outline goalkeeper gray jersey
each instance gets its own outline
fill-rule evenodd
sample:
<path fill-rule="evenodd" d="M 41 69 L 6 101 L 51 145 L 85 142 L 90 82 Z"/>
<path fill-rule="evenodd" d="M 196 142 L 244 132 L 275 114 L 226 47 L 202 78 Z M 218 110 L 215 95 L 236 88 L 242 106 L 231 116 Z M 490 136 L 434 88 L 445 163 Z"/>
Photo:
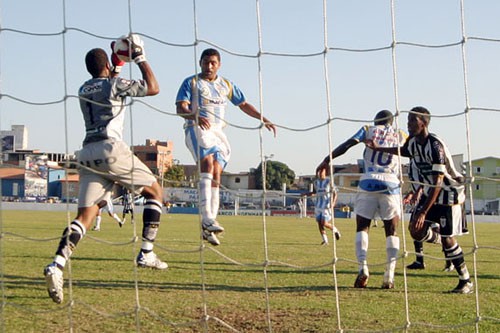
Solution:
<path fill-rule="evenodd" d="M 83 142 L 83 146 L 89 143 L 109 139 L 122 140 L 124 118 L 125 100 L 127 96 L 138 97 L 146 96 L 147 92 L 147 85 L 145 81 L 141 80 L 129 80 L 116 77 L 114 78 L 93 78 L 85 82 L 79 89 L 80 105 L 85 124 L 86 134 L 85 138 Z"/>

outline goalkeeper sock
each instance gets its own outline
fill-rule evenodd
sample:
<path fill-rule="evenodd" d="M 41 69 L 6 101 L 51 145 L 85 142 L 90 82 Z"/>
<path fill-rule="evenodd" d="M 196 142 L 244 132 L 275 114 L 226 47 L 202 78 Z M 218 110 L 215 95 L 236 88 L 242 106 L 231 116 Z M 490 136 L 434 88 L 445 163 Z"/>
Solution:
<path fill-rule="evenodd" d="M 161 212 L 161 204 L 159 201 L 151 199 L 147 199 L 144 204 L 143 217 L 142 242 L 141 248 L 142 252 L 147 253 L 151 252 L 153 249 L 153 244 L 157 236 L 158 230 L 160 224 Z"/>
<path fill-rule="evenodd" d="M 58 247 L 54 261 L 61 269 L 64 267 L 67 261 L 71 256 L 78 243 L 84 236 L 86 232 L 86 227 L 77 220 L 71 222 L 70 226 L 65 228 Z"/>

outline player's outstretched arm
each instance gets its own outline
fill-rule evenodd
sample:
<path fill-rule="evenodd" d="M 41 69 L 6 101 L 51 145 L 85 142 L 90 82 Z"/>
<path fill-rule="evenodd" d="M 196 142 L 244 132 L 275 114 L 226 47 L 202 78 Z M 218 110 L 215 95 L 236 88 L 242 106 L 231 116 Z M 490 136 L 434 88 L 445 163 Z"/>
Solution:
<path fill-rule="evenodd" d="M 273 132 L 274 137 L 276 137 L 277 131 L 276 133 L 277 130 L 274 124 L 267 119 L 268 118 L 262 116 L 260 112 L 251 104 L 246 102 L 244 102 L 239 105 L 240 109 L 249 116 L 259 120 L 262 118 L 263 123 L 264 121 L 264 125 L 268 130 Z"/>

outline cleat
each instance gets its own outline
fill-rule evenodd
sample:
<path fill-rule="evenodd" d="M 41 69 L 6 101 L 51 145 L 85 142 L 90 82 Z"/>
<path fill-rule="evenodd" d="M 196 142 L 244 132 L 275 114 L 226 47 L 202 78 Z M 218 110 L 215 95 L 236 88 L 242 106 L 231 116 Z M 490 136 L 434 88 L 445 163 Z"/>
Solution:
<path fill-rule="evenodd" d="M 358 275 L 356 279 L 354 284 L 354 288 L 366 288 L 369 276 L 368 273 L 365 273 L 364 270 L 361 270 Z"/>
<path fill-rule="evenodd" d="M 138 267 L 147 268 L 157 269 L 161 270 L 169 268 L 167 263 L 160 260 L 154 252 L 145 253 L 141 251 L 140 250 L 139 254 L 136 259 L 136 263 Z"/>
<path fill-rule="evenodd" d="M 341 236 L 340 232 L 335 226 L 334 229 L 333 228 L 335 238 L 337 241 L 340 240 Z"/>
<path fill-rule="evenodd" d="M 421 262 L 416 261 L 411 264 L 406 266 L 407 269 L 414 270 L 418 270 L 425 269 L 425 264 Z"/>
<path fill-rule="evenodd" d="M 203 239 L 207 241 L 211 244 L 215 246 L 221 245 L 220 244 L 220 242 L 215 233 L 207 230 L 203 230 L 202 233 L 202 235 Z"/>
<path fill-rule="evenodd" d="M 212 219 L 206 219 L 202 221 L 202 229 L 207 231 L 215 233 L 219 233 L 224 231 L 224 229 L 216 220 Z"/>
<path fill-rule="evenodd" d="M 55 264 L 51 264 L 46 266 L 44 270 L 44 274 L 48 292 L 49 296 L 54 302 L 58 304 L 62 303 L 64 297 L 63 292 L 63 286 L 64 282 L 62 270 L 58 268 Z"/>
<path fill-rule="evenodd" d="M 394 289 L 394 282 L 392 281 L 384 281 L 381 287 L 383 289 Z"/>
<path fill-rule="evenodd" d="M 444 267 L 443 272 L 452 272 L 455 268 L 455 267 L 451 261 L 447 261 L 446 264 L 445 269 Z"/>
<path fill-rule="evenodd" d="M 97 227 L 95 226 L 91 229 L 94 231 L 100 231 L 100 227 Z"/>
<path fill-rule="evenodd" d="M 325 246 L 329 245 L 329 242 L 325 241 L 322 241 L 320 245 Z"/>
<path fill-rule="evenodd" d="M 450 291 L 451 293 L 464 294 L 469 294 L 473 292 L 473 284 L 471 281 L 467 280 L 459 280 L 459 282 L 457 286 L 452 290 Z"/>

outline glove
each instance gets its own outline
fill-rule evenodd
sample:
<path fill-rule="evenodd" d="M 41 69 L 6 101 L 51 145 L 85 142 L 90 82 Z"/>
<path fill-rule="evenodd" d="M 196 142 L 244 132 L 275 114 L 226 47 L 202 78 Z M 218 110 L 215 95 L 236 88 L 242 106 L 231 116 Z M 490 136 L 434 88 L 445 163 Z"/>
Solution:
<path fill-rule="evenodd" d="M 136 34 L 132 34 L 126 39 L 130 42 L 129 43 L 131 50 L 131 54 L 133 61 L 137 64 L 138 64 L 147 60 L 146 59 L 144 48 L 144 43 L 142 39 L 137 35 Z"/>
<path fill-rule="evenodd" d="M 115 41 L 113 41 L 110 46 L 111 46 L 112 53 L 111 54 L 111 61 L 113 66 L 112 71 L 117 74 L 120 73 L 120 72 L 122 68 L 125 63 L 123 60 L 119 59 L 114 50 Z"/>

